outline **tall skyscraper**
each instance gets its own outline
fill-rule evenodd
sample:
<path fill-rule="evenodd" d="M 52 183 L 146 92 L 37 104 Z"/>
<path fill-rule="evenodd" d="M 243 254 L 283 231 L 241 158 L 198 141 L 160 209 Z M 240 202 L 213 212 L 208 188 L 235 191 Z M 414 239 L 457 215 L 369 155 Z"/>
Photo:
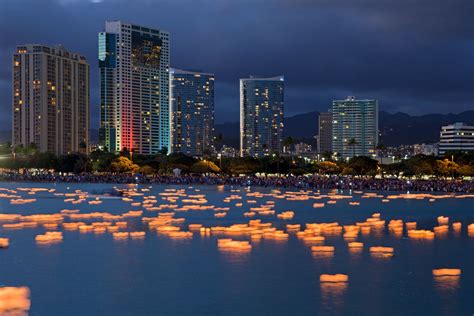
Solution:
<path fill-rule="evenodd" d="M 463 152 L 474 151 L 474 126 L 470 126 L 463 123 L 454 123 L 446 126 L 442 126 L 440 134 L 439 153 L 440 157 L 450 151 L 461 151 Z"/>
<path fill-rule="evenodd" d="M 202 156 L 204 152 L 213 150 L 214 125 L 214 75 L 215 74 L 175 69 L 170 70 L 171 122 L 171 152 L 182 153 L 193 156 Z"/>
<path fill-rule="evenodd" d="M 355 156 L 371 156 L 375 155 L 375 151 L 378 141 L 378 102 L 375 100 L 357 100 L 351 96 L 344 100 L 333 101 L 331 109 L 332 119 L 333 123 L 332 132 L 333 139 L 332 144 L 332 152 L 337 155 L 343 158 L 349 158 Z"/>
<path fill-rule="evenodd" d="M 169 150 L 170 146 L 169 141 L 169 68 L 170 62 L 169 33 L 163 31 L 117 21 L 106 22 L 105 32 L 100 32 L 98 38 L 101 97 L 101 111 L 99 136 L 101 144 L 111 151 L 119 151 L 125 148 L 131 151 L 142 154 L 154 154 L 165 148 Z"/>
<path fill-rule="evenodd" d="M 254 78 L 240 79 L 240 156 L 249 156 L 260 157 L 277 153 L 281 153 L 282 148 L 284 103 L 284 76 L 278 76 L 270 78 Z"/>
<path fill-rule="evenodd" d="M 89 140 L 89 66 L 85 57 L 68 51 L 61 46 L 51 47 L 41 45 L 32 44 L 18 46 L 13 56 L 13 73 L 12 88 L 13 102 L 12 143 L 15 147 L 20 145 L 27 146 L 34 144 L 40 151 L 58 154 L 66 154 L 74 152 L 87 153 Z"/>
<path fill-rule="evenodd" d="M 318 153 L 332 152 L 332 117 L 331 113 L 323 112 L 319 114 L 318 122 L 319 132 L 317 137 L 318 147 Z"/>

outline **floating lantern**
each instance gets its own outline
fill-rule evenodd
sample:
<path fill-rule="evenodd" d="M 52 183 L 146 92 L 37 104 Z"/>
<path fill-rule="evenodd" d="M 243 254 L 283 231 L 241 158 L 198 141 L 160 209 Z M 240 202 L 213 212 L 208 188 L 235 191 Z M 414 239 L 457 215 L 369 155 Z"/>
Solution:
<path fill-rule="evenodd" d="M 434 269 L 432 270 L 433 276 L 437 277 L 446 276 L 457 276 L 461 275 L 461 269 L 454 269 L 443 268 L 439 269 Z"/>
<path fill-rule="evenodd" d="M 364 247 L 364 244 L 361 242 L 350 242 L 349 244 L 348 242 L 348 247 L 351 248 L 359 248 L 359 249 Z"/>
<path fill-rule="evenodd" d="M 311 249 L 312 252 L 334 252 L 335 248 L 334 246 L 312 246 Z"/>
<path fill-rule="evenodd" d="M 449 217 L 442 216 L 438 216 L 440 217 L 437 217 L 438 223 L 440 225 L 448 225 L 449 223 Z"/>
<path fill-rule="evenodd" d="M 145 236 L 145 232 L 141 231 L 138 231 L 134 232 L 130 232 L 130 237 L 133 239 L 143 239 Z"/>
<path fill-rule="evenodd" d="M 129 235 L 129 233 L 127 232 L 115 232 L 112 234 L 114 239 L 117 240 L 123 240 L 128 239 Z"/>
<path fill-rule="evenodd" d="M 31 303 L 29 298 L 30 294 L 29 288 L 25 287 L 0 287 L 0 314 L 5 315 L 25 315 L 30 308 Z"/>
<path fill-rule="evenodd" d="M 277 217 L 278 219 L 289 220 L 293 219 L 294 215 L 294 212 L 292 211 L 287 211 L 283 212 L 277 215 Z"/>
<path fill-rule="evenodd" d="M 9 246 L 9 238 L 0 238 L 0 248 L 8 248 Z"/>
<path fill-rule="evenodd" d="M 63 240 L 63 237 L 62 232 L 47 232 L 43 235 L 38 235 L 35 237 L 35 241 L 39 243 L 52 243 L 59 242 Z"/>
<path fill-rule="evenodd" d="M 328 274 L 321 274 L 320 277 L 320 282 L 332 282 L 330 283 L 339 282 L 348 282 L 349 278 L 348 275 L 342 274 L 336 274 L 332 275 Z"/>

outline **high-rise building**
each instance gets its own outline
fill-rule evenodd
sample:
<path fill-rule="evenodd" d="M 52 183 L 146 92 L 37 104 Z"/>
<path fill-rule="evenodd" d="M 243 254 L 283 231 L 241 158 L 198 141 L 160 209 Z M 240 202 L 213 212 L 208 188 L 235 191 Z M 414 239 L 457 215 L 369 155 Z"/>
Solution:
<path fill-rule="evenodd" d="M 325 112 L 319 113 L 318 123 L 319 133 L 317 137 L 318 153 L 332 152 L 332 117 L 331 113 Z"/>
<path fill-rule="evenodd" d="M 171 131 L 171 152 L 182 153 L 193 156 L 201 156 L 207 151 L 213 151 L 214 123 L 214 74 L 176 69 L 170 69 L 170 95 L 171 99 L 170 103 L 171 109 L 170 113 Z"/>
<path fill-rule="evenodd" d="M 170 62 L 169 33 L 163 31 L 117 21 L 105 23 L 105 32 L 99 33 L 98 40 L 99 53 L 101 109 L 99 137 L 101 145 L 114 152 L 119 151 L 126 148 L 131 151 L 142 154 L 154 154 L 165 148 L 169 150 L 169 68 Z"/>
<path fill-rule="evenodd" d="M 331 109 L 332 119 L 333 124 L 332 131 L 333 140 L 332 143 L 332 153 L 345 159 L 356 156 L 374 156 L 376 147 L 378 142 L 378 102 L 375 100 L 356 100 L 355 97 L 349 97 L 344 100 L 333 101 Z"/>
<path fill-rule="evenodd" d="M 89 140 L 89 66 L 85 57 L 68 51 L 61 46 L 54 47 L 33 44 L 18 46 L 13 56 L 12 105 L 13 114 L 12 131 L 12 143 L 14 147 L 34 145 L 42 152 L 49 152 L 57 154 L 66 154 L 74 152 L 87 153 Z"/>
<path fill-rule="evenodd" d="M 450 151 L 474 151 L 474 126 L 465 125 L 464 123 L 455 123 L 450 125 L 442 126 L 440 134 L 439 155 L 442 156 Z"/>
<path fill-rule="evenodd" d="M 260 157 L 267 155 L 281 153 L 282 147 L 284 104 L 284 76 L 278 76 L 270 78 L 256 78 L 240 79 L 240 156 L 249 156 Z"/>

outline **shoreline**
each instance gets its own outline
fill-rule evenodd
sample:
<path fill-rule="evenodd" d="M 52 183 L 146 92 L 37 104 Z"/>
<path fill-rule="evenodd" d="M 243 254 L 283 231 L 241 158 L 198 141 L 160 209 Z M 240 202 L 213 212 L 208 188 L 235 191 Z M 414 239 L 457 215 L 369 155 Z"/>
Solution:
<path fill-rule="evenodd" d="M 0 182 L 11 183 L 44 183 L 113 184 L 172 185 L 225 185 L 239 187 L 255 187 L 285 189 L 338 190 L 402 192 L 452 193 L 474 193 L 474 180 L 448 180 L 442 179 L 422 180 L 355 178 L 344 176 L 316 176 L 308 177 L 304 176 L 272 177 L 259 177 L 255 176 L 237 177 L 193 176 L 174 177 L 162 176 L 147 177 L 124 175 L 74 175 L 70 176 L 48 175 L 4 175 L 0 175 Z"/>

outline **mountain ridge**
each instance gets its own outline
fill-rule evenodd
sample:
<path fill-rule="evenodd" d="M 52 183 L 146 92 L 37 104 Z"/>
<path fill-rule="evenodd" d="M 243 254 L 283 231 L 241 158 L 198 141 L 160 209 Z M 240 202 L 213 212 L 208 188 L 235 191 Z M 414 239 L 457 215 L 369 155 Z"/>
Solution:
<path fill-rule="evenodd" d="M 397 146 L 403 144 L 408 145 L 420 143 L 434 143 L 439 141 L 439 135 L 441 126 L 458 122 L 462 122 L 470 125 L 474 125 L 474 110 L 470 110 L 457 113 L 453 113 L 441 114 L 437 113 L 414 116 L 403 112 L 398 112 L 392 113 L 385 111 L 379 111 L 379 118 L 380 142 L 387 146 Z M 318 111 L 312 111 L 284 118 L 284 138 L 290 136 L 297 141 L 303 141 L 313 145 L 317 145 L 314 137 L 318 132 Z M 227 122 L 215 124 L 215 133 L 223 135 L 224 144 L 237 148 L 239 145 L 239 134 L 240 126 L 238 121 L 231 122 Z M 11 141 L 11 130 L 0 131 L 0 142 L 4 142 Z M 90 137 L 92 142 L 97 142 L 98 138 L 98 129 L 90 129 Z"/>

